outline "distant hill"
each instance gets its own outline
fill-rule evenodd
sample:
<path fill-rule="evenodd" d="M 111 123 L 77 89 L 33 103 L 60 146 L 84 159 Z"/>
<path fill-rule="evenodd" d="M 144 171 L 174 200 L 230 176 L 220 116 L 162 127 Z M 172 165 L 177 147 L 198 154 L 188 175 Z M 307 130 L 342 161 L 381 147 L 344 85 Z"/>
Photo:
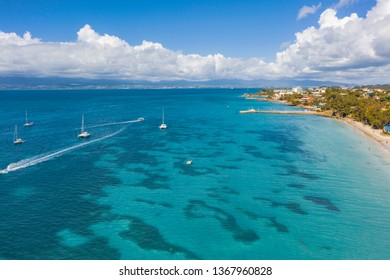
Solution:
<path fill-rule="evenodd" d="M 378 84 L 376 85 L 372 85 L 358 86 L 354 87 L 357 88 L 364 88 L 377 89 L 390 90 L 390 84 L 386 84 L 380 85 L 382 84 Z"/>
<path fill-rule="evenodd" d="M 290 79 L 270 80 L 263 79 L 259 80 L 249 80 L 229 79 L 202 81 L 189 81 L 185 80 L 169 81 L 161 81 L 157 82 L 134 80 L 120 80 L 98 79 L 72 78 L 34 77 L 15 76 L 11 77 L 0 77 L 0 89 L 71 89 L 94 88 L 145 88 L 178 87 L 260 87 L 264 88 L 277 87 L 292 87 L 299 86 L 303 87 L 324 86 L 349 86 L 346 84 L 327 81 L 299 80 Z"/>

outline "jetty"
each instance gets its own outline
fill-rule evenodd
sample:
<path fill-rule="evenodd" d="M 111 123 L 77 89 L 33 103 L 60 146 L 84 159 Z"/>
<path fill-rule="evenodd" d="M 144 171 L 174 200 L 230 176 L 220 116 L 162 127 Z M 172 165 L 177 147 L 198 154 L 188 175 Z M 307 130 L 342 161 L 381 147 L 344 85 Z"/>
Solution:
<path fill-rule="evenodd" d="M 318 115 L 319 113 L 315 111 L 293 111 L 275 110 L 260 110 L 251 109 L 247 110 L 243 110 L 238 112 L 241 114 L 259 113 L 262 114 L 285 114 L 302 115 Z"/>

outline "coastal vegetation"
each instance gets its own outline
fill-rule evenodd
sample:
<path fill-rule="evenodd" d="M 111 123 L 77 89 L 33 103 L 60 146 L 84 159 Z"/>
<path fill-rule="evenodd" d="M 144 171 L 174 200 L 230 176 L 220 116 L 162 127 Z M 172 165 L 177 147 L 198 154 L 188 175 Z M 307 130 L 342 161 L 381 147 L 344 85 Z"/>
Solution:
<path fill-rule="evenodd" d="M 365 87 L 343 88 L 338 87 L 318 88 L 311 88 L 305 89 L 297 88 L 290 90 L 262 90 L 251 96 L 261 96 L 267 100 L 272 101 L 281 101 L 292 106 L 299 106 L 318 111 L 322 115 L 339 118 L 350 118 L 361 123 L 369 125 L 373 128 L 378 129 L 382 129 L 390 124 L 390 89 L 383 87 Z"/>

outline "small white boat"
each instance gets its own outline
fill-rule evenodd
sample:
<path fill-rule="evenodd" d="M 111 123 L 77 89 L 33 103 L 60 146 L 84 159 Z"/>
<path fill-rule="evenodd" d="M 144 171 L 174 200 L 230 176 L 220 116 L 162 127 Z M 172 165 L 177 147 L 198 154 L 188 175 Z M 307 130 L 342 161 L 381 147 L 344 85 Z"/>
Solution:
<path fill-rule="evenodd" d="M 26 109 L 25 118 L 25 122 L 24 127 L 29 127 L 34 125 L 34 122 L 28 121 L 28 114 Z"/>
<path fill-rule="evenodd" d="M 140 117 L 142 118 L 138 118 L 138 121 L 144 121 L 144 118 Z"/>
<path fill-rule="evenodd" d="M 20 138 L 18 138 L 18 134 L 17 125 L 15 125 L 14 139 L 13 142 L 15 144 L 22 144 L 24 141 Z"/>
<path fill-rule="evenodd" d="M 188 160 L 186 163 L 186 165 L 191 165 L 192 164 L 192 160 Z"/>
<path fill-rule="evenodd" d="M 163 129 L 167 129 L 167 125 L 165 124 L 164 117 L 164 109 L 163 107 L 162 114 L 162 124 L 158 127 L 163 130 Z"/>
<path fill-rule="evenodd" d="M 82 119 L 81 132 L 78 136 L 80 138 L 85 138 L 90 137 L 90 132 L 89 134 L 86 130 L 85 132 L 84 125 L 84 115 L 82 115 Z"/>

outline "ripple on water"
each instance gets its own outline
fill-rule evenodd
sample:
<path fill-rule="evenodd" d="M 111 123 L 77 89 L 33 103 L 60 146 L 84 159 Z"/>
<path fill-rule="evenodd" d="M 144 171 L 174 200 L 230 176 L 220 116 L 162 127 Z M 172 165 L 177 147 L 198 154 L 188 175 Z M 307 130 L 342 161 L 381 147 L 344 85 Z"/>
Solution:
<path fill-rule="evenodd" d="M 298 129 L 293 129 L 285 127 L 286 128 L 282 128 L 273 130 L 250 130 L 249 133 L 258 135 L 260 141 L 271 142 L 277 144 L 277 149 L 282 153 L 301 153 L 301 154 L 305 152 L 302 147 L 304 146 L 304 142 L 298 138 L 297 133 L 293 132 L 300 128 L 296 127 Z"/>
<path fill-rule="evenodd" d="M 304 199 L 314 202 L 316 204 L 323 206 L 327 209 L 331 211 L 341 212 L 340 211 L 340 209 L 332 203 L 329 199 L 321 197 L 311 196 L 304 196 Z"/>
<path fill-rule="evenodd" d="M 306 187 L 304 184 L 296 183 L 290 183 L 286 185 L 290 187 L 292 188 L 301 189 L 302 189 Z"/>
<path fill-rule="evenodd" d="M 273 217 L 263 216 L 248 210 L 242 208 L 238 208 L 236 209 L 250 218 L 254 220 L 261 219 L 265 219 L 269 220 L 270 224 L 270 226 L 275 228 L 278 232 L 287 233 L 289 232 L 289 230 L 287 226 L 278 222 L 276 217 Z"/>
<path fill-rule="evenodd" d="M 257 148 L 259 147 L 248 145 L 242 145 L 243 148 L 245 153 L 249 154 L 256 158 L 268 159 L 272 159 L 273 158 L 269 156 L 264 153 Z"/>
<path fill-rule="evenodd" d="M 150 200 L 138 198 L 139 199 L 135 199 L 136 202 L 139 202 L 147 204 L 154 206 L 161 206 L 165 208 L 173 208 L 173 205 L 169 203 L 162 202 L 158 202 Z"/>
<path fill-rule="evenodd" d="M 175 161 L 174 166 L 175 168 L 180 170 L 180 174 L 191 176 L 195 176 L 212 175 L 217 175 L 220 173 L 219 172 L 212 168 L 208 167 L 201 167 L 203 166 L 197 167 L 196 164 L 189 165 L 185 164 L 185 160 L 181 160 L 176 162 Z"/>
<path fill-rule="evenodd" d="M 150 225 L 146 223 L 141 219 L 134 217 L 125 217 L 130 220 L 128 230 L 121 232 L 120 235 L 123 238 L 128 239 L 134 242 L 141 248 L 145 250 L 156 250 L 166 252 L 172 254 L 181 253 L 185 255 L 187 259 L 200 259 L 197 255 L 185 248 L 168 242 L 164 238 L 157 228 Z"/>
<path fill-rule="evenodd" d="M 72 230 L 68 229 L 64 229 L 57 233 L 57 236 L 61 238 L 61 244 L 68 247 L 76 247 L 81 246 L 87 243 L 90 239 L 87 237 L 74 232 Z"/>
<path fill-rule="evenodd" d="M 198 218 L 211 217 L 219 221 L 223 228 L 228 231 L 232 233 L 234 240 L 244 243 L 252 243 L 260 239 L 255 231 L 251 230 L 244 230 L 238 225 L 236 220 L 234 216 L 217 207 L 207 205 L 204 201 L 198 200 L 190 200 L 187 206 L 184 210 L 186 217 L 191 218 Z"/>
<path fill-rule="evenodd" d="M 306 179 L 312 180 L 316 180 L 320 178 L 319 176 L 315 175 L 310 173 L 305 170 L 299 170 L 296 166 L 290 165 L 274 165 L 271 167 L 280 167 L 285 169 L 287 173 L 280 173 L 276 175 L 288 176 L 295 175 L 296 175 Z"/>
<path fill-rule="evenodd" d="M 13 195 L 17 198 L 21 199 L 25 199 L 30 197 L 36 194 L 36 189 L 33 187 L 27 186 L 29 187 L 20 187 L 15 189 L 13 193 Z"/>
<path fill-rule="evenodd" d="M 169 184 L 165 183 L 169 181 L 167 176 L 165 176 L 155 173 L 148 172 L 149 173 L 145 174 L 144 175 L 148 176 L 136 185 L 138 186 L 153 190 L 160 189 L 170 189 L 170 188 Z"/>
<path fill-rule="evenodd" d="M 276 217 L 270 217 L 269 219 L 270 221 L 272 226 L 279 232 L 287 233 L 289 232 L 288 227 L 283 224 L 279 223 L 276 219 Z"/>
<path fill-rule="evenodd" d="M 282 206 L 286 208 L 295 213 L 299 214 L 304 215 L 308 214 L 308 212 L 302 209 L 302 208 L 299 203 L 294 202 L 280 203 L 267 198 L 257 197 L 256 197 L 253 199 L 263 201 L 270 202 L 272 207 L 277 207 Z"/>
<path fill-rule="evenodd" d="M 232 195 L 237 195 L 241 194 L 237 191 L 229 187 L 223 186 L 225 187 L 219 187 L 221 188 L 216 187 L 212 187 L 205 189 L 208 191 L 216 193 L 220 193 Z"/>

